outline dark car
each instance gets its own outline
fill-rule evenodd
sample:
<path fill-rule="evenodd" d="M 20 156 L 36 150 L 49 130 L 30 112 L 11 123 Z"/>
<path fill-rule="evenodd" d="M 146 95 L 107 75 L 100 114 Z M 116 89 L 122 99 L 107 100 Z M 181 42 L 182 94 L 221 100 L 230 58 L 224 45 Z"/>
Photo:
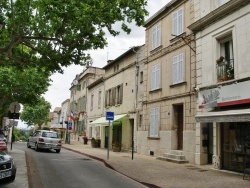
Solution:
<path fill-rule="evenodd" d="M 10 183 L 14 181 L 16 176 L 16 167 L 14 162 L 11 156 L 5 152 L 0 150 L 0 186 L 4 184 Z"/>

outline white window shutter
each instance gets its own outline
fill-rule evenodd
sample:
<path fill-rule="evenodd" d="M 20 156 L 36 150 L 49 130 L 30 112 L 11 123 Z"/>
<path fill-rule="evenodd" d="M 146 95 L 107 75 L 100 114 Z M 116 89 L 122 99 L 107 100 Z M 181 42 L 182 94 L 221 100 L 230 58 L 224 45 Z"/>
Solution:
<path fill-rule="evenodd" d="M 176 56 L 174 57 L 173 58 L 173 63 L 172 78 L 172 82 L 173 84 L 177 83 L 177 73 L 178 75 L 177 70 L 177 56 Z"/>
<path fill-rule="evenodd" d="M 172 34 L 177 35 L 177 12 L 175 12 L 174 14 L 173 12 L 172 25 Z"/>
<path fill-rule="evenodd" d="M 149 135 L 152 136 L 154 135 L 155 119 L 155 108 L 151 108 L 150 111 L 150 131 Z"/>
<path fill-rule="evenodd" d="M 156 85 L 155 86 L 158 90 L 160 87 L 160 64 L 156 64 L 155 66 L 156 66 L 155 70 L 156 69 L 155 71 L 156 77 Z"/>
<path fill-rule="evenodd" d="M 161 44 L 161 26 L 159 23 L 157 26 L 157 43 L 156 47 L 159 47 Z"/>
<path fill-rule="evenodd" d="M 179 54 L 178 58 L 179 56 L 178 65 L 178 82 L 182 82 L 183 80 L 183 64 L 184 66 L 183 61 L 183 54 Z"/>
<path fill-rule="evenodd" d="M 180 35 L 182 32 L 183 34 L 183 9 L 179 9 L 178 12 L 178 24 L 177 28 L 178 26 L 178 30 L 177 34 Z"/>
<path fill-rule="evenodd" d="M 157 31 L 156 33 L 156 27 L 154 27 L 152 33 L 152 49 L 154 49 L 156 45 L 156 35 Z"/>
<path fill-rule="evenodd" d="M 155 77 L 155 67 L 153 64 L 152 68 L 151 77 L 151 90 L 154 90 L 155 88 L 155 81 L 154 83 Z"/>
<path fill-rule="evenodd" d="M 158 131 L 159 133 L 159 126 L 160 122 L 159 113 L 159 107 L 155 108 L 155 127 L 154 136 L 158 137 L 159 136 Z"/>

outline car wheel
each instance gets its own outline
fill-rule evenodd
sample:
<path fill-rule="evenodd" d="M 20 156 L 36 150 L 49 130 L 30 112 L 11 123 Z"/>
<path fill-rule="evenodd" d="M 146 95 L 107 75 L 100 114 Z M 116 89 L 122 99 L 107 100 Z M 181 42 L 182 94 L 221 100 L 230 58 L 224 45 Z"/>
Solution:
<path fill-rule="evenodd" d="M 60 153 L 60 149 L 58 149 L 57 148 L 56 153 Z"/>
<path fill-rule="evenodd" d="M 29 146 L 29 141 L 27 141 L 27 148 L 31 148 L 30 144 Z"/>
<path fill-rule="evenodd" d="M 39 151 L 39 148 L 37 143 L 35 143 L 35 151 Z"/>

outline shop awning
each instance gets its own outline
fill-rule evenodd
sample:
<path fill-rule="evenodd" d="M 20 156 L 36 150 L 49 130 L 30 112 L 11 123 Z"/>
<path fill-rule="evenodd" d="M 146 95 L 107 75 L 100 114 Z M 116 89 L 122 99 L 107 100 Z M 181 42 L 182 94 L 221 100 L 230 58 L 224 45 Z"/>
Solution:
<path fill-rule="evenodd" d="M 96 126 L 108 126 L 109 122 L 110 121 L 106 120 L 106 117 L 103 117 L 99 118 L 94 121 L 90 123 L 89 124 L 89 125 Z M 116 115 L 114 116 L 114 120 L 112 122 L 120 119 L 128 115 L 126 114 L 122 114 L 120 115 Z"/>
<path fill-rule="evenodd" d="M 196 121 L 200 123 L 217 122 L 249 122 L 250 120 L 250 109 L 237 109 L 239 110 L 234 110 L 216 111 L 212 111 L 196 115 L 195 117 Z"/>

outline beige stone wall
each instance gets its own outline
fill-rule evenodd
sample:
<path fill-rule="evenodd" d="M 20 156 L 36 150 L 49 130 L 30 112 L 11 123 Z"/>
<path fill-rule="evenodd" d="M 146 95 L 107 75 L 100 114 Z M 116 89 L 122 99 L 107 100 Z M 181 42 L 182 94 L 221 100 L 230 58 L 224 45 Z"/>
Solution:
<path fill-rule="evenodd" d="M 150 151 L 153 152 L 156 157 L 172 150 L 177 150 L 177 127 L 174 112 L 174 105 L 183 104 L 183 151 L 187 160 L 194 164 L 195 158 L 195 119 L 194 117 L 196 113 L 196 96 L 194 90 L 196 73 L 195 60 L 195 46 L 194 37 L 186 27 L 192 23 L 194 18 L 193 5 L 193 1 L 183 1 L 178 3 L 177 3 L 167 11 L 154 19 L 150 24 L 148 22 L 146 29 L 146 55 L 148 56 L 148 60 L 144 67 L 144 90 L 143 94 L 144 98 L 143 107 L 143 123 L 137 133 L 137 152 L 143 154 L 150 155 Z M 172 79 L 172 58 L 180 53 L 184 53 L 184 82 L 173 86 Z M 180 8 L 184 9 L 184 33 L 179 37 L 172 36 L 172 13 Z M 160 107 L 159 138 L 149 138 L 150 122 L 150 109 L 154 107 Z M 160 64 L 160 89 L 155 91 L 151 91 L 151 67 L 156 64 Z M 161 23 L 161 46 L 154 50 L 152 50 L 152 28 L 157 23 Z"/>

